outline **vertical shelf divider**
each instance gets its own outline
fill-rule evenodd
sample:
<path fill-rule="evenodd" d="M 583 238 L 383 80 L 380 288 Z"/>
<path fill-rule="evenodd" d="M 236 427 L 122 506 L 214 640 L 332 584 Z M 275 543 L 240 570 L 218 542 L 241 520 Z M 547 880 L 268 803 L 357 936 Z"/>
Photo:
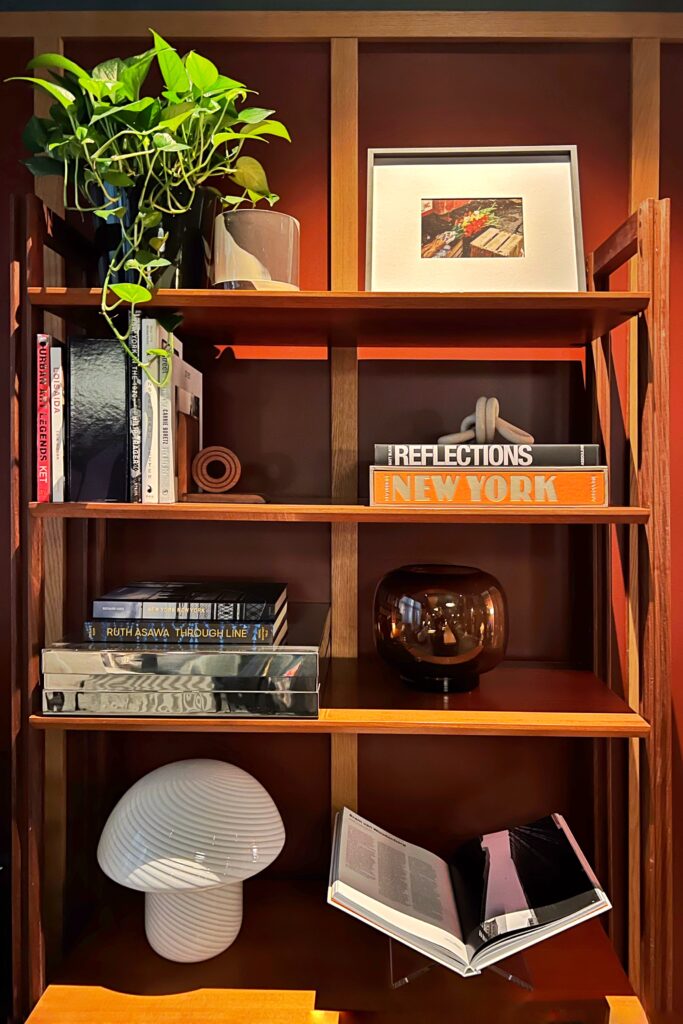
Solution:
<path fill-rule="evenodd" d="M 44 899 L 44 917 L 45 945 L 48 959 L 60 951 L 62 943 L 66 865 L 66 818 L 67 736 L 46 737 L 44 741 L 44 794 L 43 821 L 45 852 Z M 60 640 L 64 634 L 64 618 L 66 575 L 66 523 L 57 521 L 45 525 L 43 538 L 44 620 L 44 636 L 46 644 Z M 40 177 L 35 179 L 35 195 L 60 216 L 64 215 L 63 197 L 60 178 L 55 177 Z M 42 271 L 40 285 L 65 285 L 63 258 L 42 245 L 42 240 L 38 243 L 41 251 Z M 46 32 L 33 39 L 34 57 L 46 52 L 64 54 L 64 40 L 59 33 Z M 65 341 L 65 322 L 46 313 L 39 328 Z M 40 89 L 35 89 L 34 111 L 37 116 L 47 117 L 51 103 L 50 97 Z M 37 75 L 50 78 L 46 70 L 39 70 Z"/>
<path fill-rule="evenodd" d="M 330 43 L 331 147 L 330 203 L 331 207 L 331 288 L 335 291 L 351 291 L 357 289 L 358 271 L 358 40 L 354 38 L 333 38 Z M 357 498 L 358 474 L 358 368 L 357 347 L 330 348 L 331 424 L 331 494 L 335 500 L 354 502 Z M 336 657 L 356 657 L 358 650 L 358 525 L 350 523 L 333 523 L 331 527 L 331 576 L 332 654 Z M 348 733 L 331 736 L 331 801 L 332 817 L 343 806 L 358 808 L 358 736 Z"/>

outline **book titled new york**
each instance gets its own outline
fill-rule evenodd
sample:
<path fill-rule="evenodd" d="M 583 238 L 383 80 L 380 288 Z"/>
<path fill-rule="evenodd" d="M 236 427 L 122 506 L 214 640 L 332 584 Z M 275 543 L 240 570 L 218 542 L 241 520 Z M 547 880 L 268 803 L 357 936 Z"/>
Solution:
<path fill-rule="evenodd" d="M 523 506 L 564 507 L 605 506 L 608 500 L 607 469 L 602 467 L 580 469 L 556 468 L 523 471 L 497 470 L 449 472 L 439 468 L 432 469 L 422 468 L 392 469 L 372 466 L 370 470 L 370 504 L 375 506 L 424 507 L 479 507 Z"/>
<path fill-rule="evenodd" d="M 272 623 L 278 620 L 281 609 L 287 604 L 287 589 L 285 584 L 251 582 L 225 583 L 143 583 L 119 587 L 93 601 L 93 619 L 192 620 L 218 620 L 245 623 Z"/>
<path fill-rule="evenodd" d="M 36 498 L 38 502 L 49 502 L 51 498 L 51 376 L 50 358 L 51 336 L 41 333 L 36 336 Z"/>
<path fill-rule="evenodd" d="M 374 449 L 374 463 L 381 466 L 410 467 L 445 466 L 462 468 L 479 467 L 487 468 L 548 467 L 565 466 L 569 467 L 598 466 L 601 460 L 599 444 L 554 444 L 536 445 L 494 444 L 483 445 L 471 444 L 375 444 Z"/>
<path fill-rule="evenodd" d="M 68 421 L 67 438 L 68 495 L 70 501 L 127 501 L 129 492 L 129 407 L 127 354 L 115 338 L 96 339 L 72 337 L 69 342 L 68 400 L 66 407 Z"/>
<path fill-rule="evenodd" d="M 86 621 L 83 628 L 83 637 L 85 641 L 101 643 L 117 642 L 124 643 L 152 643 L 165 642 L 177 644 L 231 644 L 278 645 L 286 632 L 284 607 L 280 619 L 272 623 L 218 621 L 212 620 L 189 621 L 161 619 L 139 620 L 123 619 L 98 619 Z"/>

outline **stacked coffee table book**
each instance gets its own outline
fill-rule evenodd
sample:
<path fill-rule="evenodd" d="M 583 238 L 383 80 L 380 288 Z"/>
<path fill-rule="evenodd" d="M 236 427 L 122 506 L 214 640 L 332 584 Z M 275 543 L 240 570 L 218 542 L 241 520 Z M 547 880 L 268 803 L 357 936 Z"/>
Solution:
<path fill-rule="evenodd" d="M 91 619 L 84 623 L 82 638 L 55 643 L 42 651 L 43 712 L 47 715 L 110 716 L 317 717 L 319 713 L 320 689 L 328 663 L 330 640 L 329 606 L 324 604 L 288 604 L 286 584 L 227 582 L 222 583 L 143 583 L 120 587 L 94 600 Z"/>

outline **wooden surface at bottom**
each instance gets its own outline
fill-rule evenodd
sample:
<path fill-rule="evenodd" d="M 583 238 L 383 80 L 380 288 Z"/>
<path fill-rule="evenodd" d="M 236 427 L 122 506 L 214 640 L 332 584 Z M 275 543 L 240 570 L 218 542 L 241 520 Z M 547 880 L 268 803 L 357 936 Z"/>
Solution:
<path fill-rule="evenodd" d="M 607 1001 L 610 1009 L 609 1024 L 648 1024 L 648 1019 L 637 997 L 633 996 L 608 996 Z"/>
<path fill-rule="evenodd" d="M 144 898 L 107 882 L 97 918 L 78 944 L 69 950 L 53 981 L 66 985 L 97 985 L 125 993 L 156 997 L 183 994 L 204 988 L 316 991 L 316 1008 L 395 1016 L 404 1023 L 461 1020 L 471 1024 L 542 1024 L 548 1020 L 577 1020 L 607 1024 L 606 995 L 634 995 L 600 922 L 593 920 L 533 947 L 524 953 L 525 971 L 534 988 L 529 992 L 488 970 L 479 977 L 464 979 L 437 965 L 415 981 L 396 990 L 390 986 L 389 943 L 386 936 L 326 904 L 326 880 L 281 880 L 256 877 L 245 883 L 243 928 L 233 945 L 221 955 L 199 964 L 174 964 L 156 955 L 146 942 L 143 923 Z M 549 1017 L 547 1007 L 574 1007 L 574 1017 Z M 582 1002 L 596 1014 L 576 1016 L 577 1005 Z M 32 1024 L 55 1024 L 46 1017 L 32 1020 Z"/>
<path fill-rule="evenodd" d="M 130 995 L 95 986 L 50 985 L 29 1018 L 30 1024 L 138 1024 L 222 1024 L 337 1024 L 339 1016 L 335 1011 L 315 1011 L 315 993 L 310 991 L 244 990 L 204 989 L 172 995 L 150 996 Z"/>

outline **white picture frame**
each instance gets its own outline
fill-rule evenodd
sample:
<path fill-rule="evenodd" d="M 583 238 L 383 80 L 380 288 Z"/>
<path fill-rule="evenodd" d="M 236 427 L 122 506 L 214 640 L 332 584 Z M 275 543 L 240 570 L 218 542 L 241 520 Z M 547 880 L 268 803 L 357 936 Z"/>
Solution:
<path fill-rule="evenodd" d="M 368 156 L 366 287 L 368 291 L 443 292 L 556 292 L 585 290 L 586 284 L 576 145 L 551 146 L 393 149 L 369 149 Z"/>

